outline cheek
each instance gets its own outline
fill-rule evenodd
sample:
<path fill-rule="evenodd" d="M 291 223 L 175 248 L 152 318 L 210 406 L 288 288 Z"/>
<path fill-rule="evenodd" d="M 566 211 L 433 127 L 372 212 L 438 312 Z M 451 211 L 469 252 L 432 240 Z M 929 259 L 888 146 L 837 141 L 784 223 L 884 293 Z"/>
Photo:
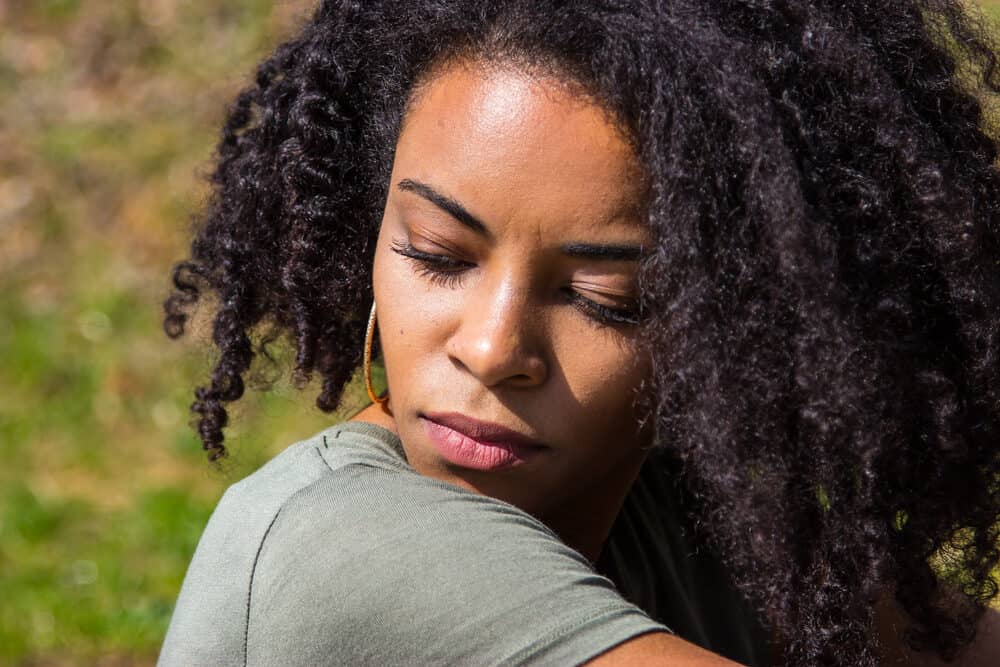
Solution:
<path fill-rule="evenodd" d="M 407 379 L 420 371 L 422 361 L 430 350 L 444 348 L 445 333 L 442 324 L 447 307 L 441 290 L 432 290 L 415 275 L 404 259 L 388 251 L 384 254 L 376 254 L 374 277 L 374 292 L 377 305 L 378 335 L 389 381 L 397 400 L 403 398 Z"/>
<path fill-rule="evenodd" d="M 635 419 L 633 407 L 637 390 L 645 378 L 648 370 L 639 357 L 634 343 L 611 331 L 599 331 L 592 329 L 588 331 L 576 331 L 562 339 L 553 340 L 560 357 L 560 362 L 570 394 L 582 409 L 585 417 L 614 423 L 614 428 L 620 428 L 621 424 Z"/>

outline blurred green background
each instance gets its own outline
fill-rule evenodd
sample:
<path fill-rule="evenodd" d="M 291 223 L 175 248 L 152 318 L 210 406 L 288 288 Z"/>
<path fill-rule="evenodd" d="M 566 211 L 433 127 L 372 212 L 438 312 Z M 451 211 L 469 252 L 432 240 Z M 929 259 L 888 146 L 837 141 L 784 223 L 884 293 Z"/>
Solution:
<path fill-rule="evenodd" d="M 190 221 L 206 191 L 202 183 L 227 103 L 251 77 L 254 63 L 306 17 L 313 3 L 301 0 L 91 0 L 0 0 L 0 455 L 0 665 L 152 665 L 187 564 L 209 514 L 225 487 L 295 440 L 315 432 L 335 419 L 312 408 L 314 386 L 300 394 L 281 382 L 267 393 L 252 393 L 234 415 L 233 456 L 221 470 L 207 464 L 187 420 L 192 389 L 204 376 L 213 356 L 201 331 L 174 343 L 160 332 L 160 304 L 167 293 L 170 266 L 185 255 Z"/>
<path fill-rule="evenodd" d="M 251 392 L 235 410 L 228 436 L 234 454 L 221 469 L 207 465 L 187 418 L 192 386 L 202 381 L 213 357 L 200 325 L 181 342 L 170 341 L 160 332 L 160 304 L 167 293 L 170 266 L 185 255 L 190 220 L 206 193 L 199 175 L 206 172 L 226 103 L 250 78 L 254 63 L 305 18 L 314 3 L 306 0 L 0 0 L 0 452 L 5 463 L 0 468 L 0 665 L 152 665 L 186 567 L 205 522 L 223 489 L 289 444 L 336 420 L 312 407 L 315 386 L 300 394 L 281 381 L 267 392 Z"/>

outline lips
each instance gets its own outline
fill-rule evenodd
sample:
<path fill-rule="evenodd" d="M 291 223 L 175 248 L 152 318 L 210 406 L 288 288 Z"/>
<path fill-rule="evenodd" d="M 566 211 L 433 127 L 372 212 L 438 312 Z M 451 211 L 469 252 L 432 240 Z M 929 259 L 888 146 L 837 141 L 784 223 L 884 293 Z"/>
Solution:
<path fill-rule="evenodd" d="M 456 413 L 433 413 L 420 416 L 425 432 L 441 456 L 454 465 L 477 470 L 495 470 L 517 466 L 527 461 L 546 449 L 540 442 L 500 425 L 481 421 Z"/>

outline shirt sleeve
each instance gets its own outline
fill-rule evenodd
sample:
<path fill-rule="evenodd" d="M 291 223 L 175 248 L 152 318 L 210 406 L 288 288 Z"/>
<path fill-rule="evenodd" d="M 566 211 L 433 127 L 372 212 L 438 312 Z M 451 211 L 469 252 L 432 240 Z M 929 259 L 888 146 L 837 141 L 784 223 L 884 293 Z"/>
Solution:
<path fill-rule="evenodd" d="M 247 638 L 247 665 L 340 665 L 455 664 L 459 665 L 580 664 L 626 640 L 647 632 L 668 630 L 621 597 L 609 580 L 597 574 L 582 556 L 564 544 L 540 522 L 511 505 L 426 478 L 353 465 L 302 490 L 279 511 L 261 547 L 251 581 Z"/>

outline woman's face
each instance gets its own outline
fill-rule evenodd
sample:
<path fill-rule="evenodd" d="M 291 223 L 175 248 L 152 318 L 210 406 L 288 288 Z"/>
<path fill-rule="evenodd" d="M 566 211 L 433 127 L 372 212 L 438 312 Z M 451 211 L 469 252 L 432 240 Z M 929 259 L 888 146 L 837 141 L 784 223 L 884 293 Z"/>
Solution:
<path fill-rule="evenodd" d="M 419 472 L 510 502 L 570 534 L 573 522 L 599 519 L 594 513 L 616 512 L 643 459 L 642 441 L 632 403 L 649 366 L 636 348 L 637 261 L 648 236 L 642 222 L 643 176 L 633 151 L 600 107 L 552 80 L 467 64 L 450 66 L 422 86 L 402 124 L 375 257 L 374 288 L 380 340 L 389 384 L 389 408 L 411 464 Z"/>

